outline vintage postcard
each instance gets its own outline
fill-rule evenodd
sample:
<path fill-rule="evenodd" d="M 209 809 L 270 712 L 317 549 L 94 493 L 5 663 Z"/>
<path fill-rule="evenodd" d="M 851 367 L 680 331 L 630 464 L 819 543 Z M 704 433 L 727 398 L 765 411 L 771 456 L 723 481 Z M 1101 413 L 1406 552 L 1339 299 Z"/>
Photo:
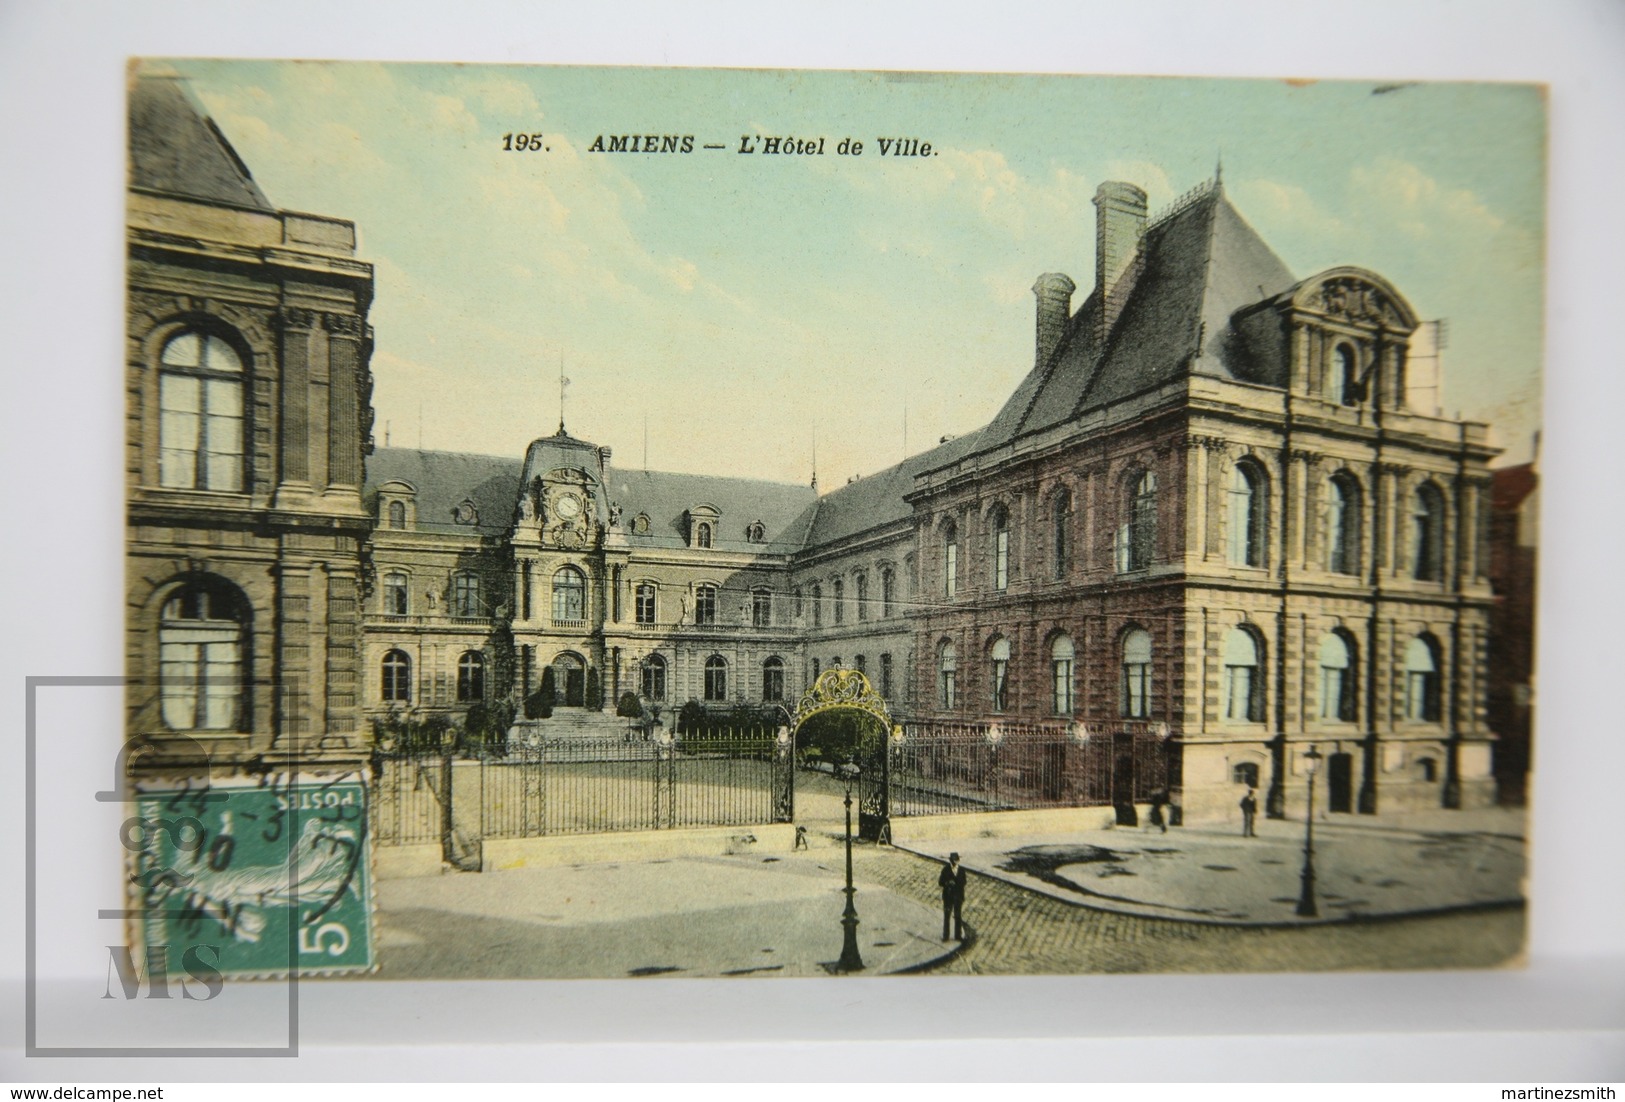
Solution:
<path fill-rule="evenodd" d="M 571 978 L 1431 969 L 1515 964 L 1524 946 L 1543 293 L 1546 103 L 1538 86 L 182 60 L 133 61 L 128 91 L 126 735 L 128 944 L 116 980 L 208 998 L 237 977 Z"/>

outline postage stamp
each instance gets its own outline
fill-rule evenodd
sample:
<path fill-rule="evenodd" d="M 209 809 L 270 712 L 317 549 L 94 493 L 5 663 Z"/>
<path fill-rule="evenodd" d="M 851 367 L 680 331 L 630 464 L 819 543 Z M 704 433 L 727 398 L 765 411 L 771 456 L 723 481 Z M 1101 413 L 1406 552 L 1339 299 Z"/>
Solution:
<path fill-rule="evenodd" d="M 1497 967 L 1521 957 L 1534 670 L 1546 129 L 1544 90 L 1523 85 L 138 59 L 130 64 L 127 244 L 127 735 L 148 739 L 126 838 L 141 945 L 199 983 L 284 974 L 459 978 L 972 974 Z"/>

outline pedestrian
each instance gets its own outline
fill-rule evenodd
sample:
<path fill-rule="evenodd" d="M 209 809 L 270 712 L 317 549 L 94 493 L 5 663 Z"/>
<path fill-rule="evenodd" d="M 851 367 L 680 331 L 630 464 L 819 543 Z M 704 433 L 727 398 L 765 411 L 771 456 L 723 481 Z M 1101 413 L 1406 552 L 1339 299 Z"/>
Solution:
<path fill-rule="evenodd" d="M 1167 800 L 1165 793 L 1160 792 L 1153 796 L 1148 822 L 1147 830 L 1157 826 L 1163 834 L 1167 832 L 1166 818 L 1164 810 Z"/>
<path fill-rule="evenodd" d="M 1258 805 L 1253 788 L 1249 787 L 1239 805 L 1243 815 L 1243 837 L 1255 837 L 1255 820 Z"/>
<path fill-rule="evenodd" d="M 806 827 L 798 824 L 795 828 L 795 834 L 793 846 L 793 850 L 808 850 L 807 832 Z"/>
<path fill-rule="evenodd" d="M 942 894 L 943 910 L 943 940 L 948 942 L 950 935 L 950 917 L 952 921 L 953 936 L 956 940 L 964 941 L 962 912 L 967 880 L 967 871 L 959 865 L 960 854 L 953 852 L 939 874 L 939 885 Z"/>

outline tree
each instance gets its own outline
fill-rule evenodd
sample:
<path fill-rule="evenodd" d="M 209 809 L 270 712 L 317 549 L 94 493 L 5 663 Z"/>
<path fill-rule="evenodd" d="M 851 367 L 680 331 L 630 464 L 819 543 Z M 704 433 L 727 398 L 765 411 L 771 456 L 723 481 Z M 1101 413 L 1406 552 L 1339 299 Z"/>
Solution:
<path fill-rule="evenodd" d="M 550 718 L 553 711 L 555 692 L 555 674 L 552 666 L 545 666 L 542 672 L 540 688 L 524 701 L 524 713 L 528 719 L 543 719 Z"/>

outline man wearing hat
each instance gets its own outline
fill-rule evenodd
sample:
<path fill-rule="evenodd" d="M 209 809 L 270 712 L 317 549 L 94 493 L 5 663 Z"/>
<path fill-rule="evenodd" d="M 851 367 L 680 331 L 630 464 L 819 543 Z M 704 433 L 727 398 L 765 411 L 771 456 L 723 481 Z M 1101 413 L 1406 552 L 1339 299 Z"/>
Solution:
<path fill-rule="evenodd" d="M 954 939 L 964 941 L 962 911 L 967 879 L 967 871 L 959 865 L 960 855 L 953 851 L 939 875 L 939 886 L 942 892 L 943 912 L 943 941 L 949 940 L 951 918 Z"/>

